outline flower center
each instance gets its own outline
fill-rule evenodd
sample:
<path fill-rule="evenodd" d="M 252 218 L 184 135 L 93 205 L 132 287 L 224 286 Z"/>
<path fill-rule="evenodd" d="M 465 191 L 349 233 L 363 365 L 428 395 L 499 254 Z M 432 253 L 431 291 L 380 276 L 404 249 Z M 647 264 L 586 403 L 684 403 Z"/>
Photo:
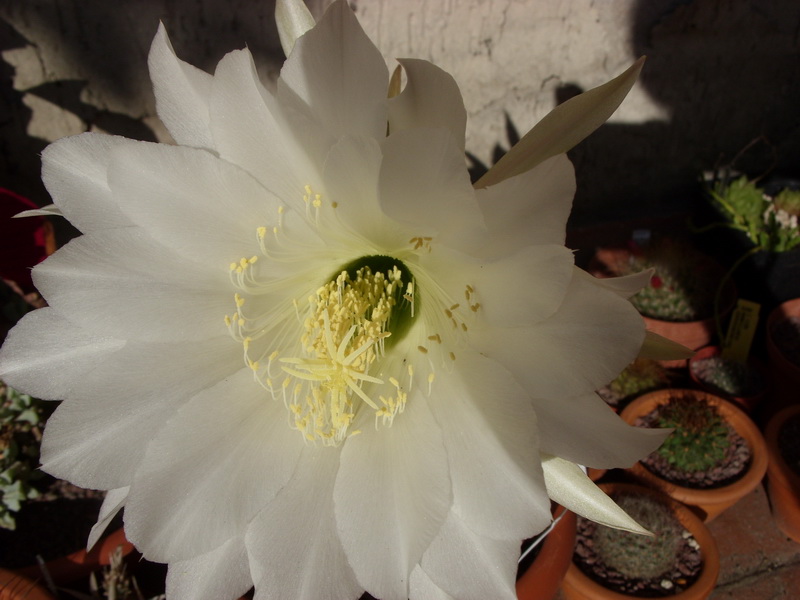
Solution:
<path fill-rule="evenodd" d="M 271 351 L 261 342 L 260 351 L 254 352 L 254 341 L 259 333 L 253 325 L 258 319 L 248 319 L 242 310 L 245 300 L 239 293 L 235 297 L 238 313 L 225 319 L 233 336 L 243 342 L 246 362 L 261 383 L 276 397 L 281 397 L 289 412 L 291 426 L 301 432 L 308 441 L 338 446 L 347 436 L 359 433 L 350 429 L 359 409 L 366 405 L 384 425 L 391 424 L 394 417 L 404 409 L 413 371 L 409 365 L 395 376 L 383 377 L 378 369 L 387 351 L 403 337 L 412 324 L 418 301 L 412 274 L 402 262 L 387 256 L 374 255 L 360 258 L 343 266 L 334 277 L 308 297 L 305 310 L 295 301 L 295 307 L 302 326 L 298 343 L 292 343 L 293 350 L 281 349 Z M 269 353 L 267 361 L 254 360 L 253 356 L 264 356 Z"/>

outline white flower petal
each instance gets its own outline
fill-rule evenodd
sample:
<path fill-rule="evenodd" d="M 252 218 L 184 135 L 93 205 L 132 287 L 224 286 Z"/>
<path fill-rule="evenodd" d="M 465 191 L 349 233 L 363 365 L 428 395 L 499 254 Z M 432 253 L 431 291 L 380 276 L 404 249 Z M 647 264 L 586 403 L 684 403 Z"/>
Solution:
<path fill-rule="evenodd" d="M 147 558 L 160 562 L 183 560 L 211 550 L 242 532 L 254 516 L 268 503 L 290 478 L 303 446 L 302 438 L 286 425 L 286 409 L 253 380 L 252 370 L 244 369 L 217 385 L 206 389 L 180 408 L 177 413 L 153 438 L 135 475 L 126 509 L 125 524 L 129 538 Z"/>
<path fill-rule="evenodd" d="M 11 218 L 22 218 L 38 216 L 57 216 L 62 217 L 64 216 L 60 209 L 54 204 L 49 204 L 37 209 L 27 210 L 16 214 Z"/>
<path fill-rule="evenodd" d="M 516 600 L 515 584 L 517 569 L 517 562 L 520 552 L 520 538 L 500 541 L 476 534 L 451 512 L 439 533 L 423 556 L 421 566 L 435 584 L 451 596 L 460 600 L 484 600 L 488 598 L 500 600 Z"/>
<path fill-rule="evenodd" d="M 375 139 L 360 137 L 346 136 L 339 139 L 331 149 L 325 164 L 324 177 L 326 185 L 325 191 L 330 200 L 337 203 L 336 214 L 351 230 L 340 232 L 332 231 L 333 237 L 342 234 L 352 238 L 354 233 L 365 238 L 374 244 L 389 248 L 407 244 L 409 234 L 401 227 L 389 220 L 378 205 L 378 177 L 381 166 L 382 150 Z"/>
<path fill-rule="evenodd" d="M 431 580 L 429 576 L 424 572 L 420 566 L 417 566 L 413 569 L 410 580 L 409 600 L 457 600 L 445 592 Z"/>
<path fill-rule="evenodd" d="M 37 397 L 45 399 L 62 399 L 85 373 L 93 369 L 125 344 L 124 340 L 87 332 L 62 318 L 53 308 L 45 307 L 27 314 L 9 333 L 0 351 L 0 376 L 8 385 Z"/>
<path fill-rule="evenodd" d="M 433 252 L 428 260 L 422 259 L 422 264 L 431 264 L 431 270 L 435 270 L 437 282 L 448 291 L 453 299 L 462 300 L 466 282 L 474 289 L 470 302 L 480 304 L 475 310 L 482 322 L 499 327 L 523 327 L 542 321 L 553 315 L 561 306 L 573 276 L 574 258 L 572 252 L 563 246 L 545 245 L 524 247 L 513 254 L 491 262 L 470 260 L 463 257 L 446 261 L 447 256 L 444 251 Z M 548 282 L 546 286 L 535 285 L 543 280 Z"/>
<path fill-rule="evenodd" d="M 173 562 L 169 566 L 166 579 L 166 597 L 175 598 L 197 600 L 233 600 L 245 594 L 252 586 L 247 554 L 242 535 L 230 539 L 216 549 L 184 561 Z"/>
<path fill-rule="evenodd" d="M 286 56 L 289 56 L 297 39 L 309 30 L 315 25 L 314 19 L 304 2 L 300 0 L 277 0 L 275 8 L 275 18 L 281 44 Z"/>
<path fill-rule="evenodd" d="M 86 133 L 61 139 L 48 146 L 42 153 L 42 179 L 57 207 L 73 225 L 83 232 L 127 226 L 131 224 L 113 201 L 107 178 L 108 165 L 112 149 L 123 146 L 137 145 L 137 142 L 120 137 L 93 133 Z"/>
<path fill-rule="evenodd" d="M 655 360 L 680 360 L 687 359 L 694 355 L 694 351 L 680 344 L 651 331 L 646 331 L 645 339 L 638 357 Z"/>
<path fill-rule="evenodd" d="M 391 133 L 403 130 L 421 127 L 428 128 L 445 128 L 449 130 L 462 153 L 465 147 L 466 111 L 461 94 L 455 81 L 452 76 L 428 61 L 416 59 L 397 59 L 407 73 L 407 83 L 401 94 L 389 101 L 389 129 Z"/>
<path fill-rule="evenodd" d="M 430 403 L 431 409 L 441 427 L 448 454 L 453 491 L 454 512 L 479 535 L 512 540 L 518 545 L 521 539 L 531 536 L 546 527 L 551 518 L 539 462 L 539 451 L 536 436 L 536 418 L 526 393 L 502 366 L 475 353 L 459 352 L 454 372 L 437 374 Z"/>
<path fill-rule="evenodd" d="M 654 269 L 649 269 L 631 275 L 619 277 L 596 278 L 589 274 L 582 271 L 579 273 L 581 277 L 589 278 L 596 283 L 626 299 L 632 296 L 648 285 Z"/>
<path fill-rule="evenodd" d="M 609 82 L 576 96 L 561 104 L 548 114 L 538 123 L 475 184 L 479 188 L 495 184 L 509 177 L 523 173 L 552 156 L 567 152 L 605 122 L 616 110 L 633 86 L 644 63 L 644 58 L 640 58 L 627 70 Z"/>
<path fill-rule="evenodd" d="M 279 223 L 278 200 L 241 169 L 202 150 L 141 142 L 137 147 L 121 149 L 113 154 L 109 172 L 109 180 L 116 200 L 124 212 L 158 241 L 189 259 L 225 270 L 230 263 L 255 254 L 258 250 L 256 228 L 263 225 L 271 228 Z M 295 232 L 297 236 L 309 236 L 306 228 Z"/>
<path fill-rule="evenodd" d="M 459 151 L 454 139 L 447 129 L 408 129 L 391 134 L 383 144 L 384 157 L 381 167 L 379 182 L 381 208 L 390 217 L 417 230 L 416 235 L 437 235 L 436 241 L 455 245 L 465 236 L 484 225 L 464 163 L 463 153 Z"/>
<path fill-rule="evenodd" d="M 256 599 L 288 598 L 314 600 L 339 600 L 358 597 L 363 590 L 356 580 L 339 541 L 334 517 L 333 488 L 339 464 L 339 452 L 332 448 L 316 448 L 309 446 L 304 451 L 293 477 L 275 498 L 260 512 L 249 526 L 245 539 L 250 557 L 252 573 L 256 588 Z"/>
<path fill-rule="evenodd" d="M 489 233 L 486 239 L 481 241 L 484 246 L 481 255 L 495 256 L 505 254 L 531 244 L 564 244 L 567 220 L 569 216 L 576 187 L 573 165 L 564 153 L 544 161 L 523 174 L 505 180 L 495 185 L 476 191 L 476 197 Z"/>
<path fill-rule="evenodd" d="M 551 318 L 529 327 L 497 329 L 471 329 L 471 341 L 484 353 L 507 367 L 533 398 L 564 398 L 589 393 L 605 385 L 636 357 L 644 337 L 644 325 L 641 317 L 628 301 L 582 277 L 573 277 L 561 307 Z"/>
<path fill-rule="evenodd" d="M 282 115 L 277 102 L 259 80 L 250 50 L 245 49 L 227 54 L 219 63 L 214 74 L 210 104 L 210 124 L 220 157 L 245 169 L 268 190 L 291 206 L 301 208 L 303 189 L 306 184 L 316 184 L 318 176 L 303 151 L 298 148 L 294 137 L 284 131 L 289 126 L 282 122 Z"/>
<path fill-rule="evenodd" d="M 280 96 L 282 88 L 287 88 L 304 102 L 322 130 L 335 139 L 346 134 L 371 136 L 378 139 L 385 135 L 387 112 L 386 96 L 388 84 L 388 73 L 382 56 L 363 31 L 346 2 L 338 0 L 329 7 L 316 27 L 298 39 L 291 54 L 283 66 L 278 84 Z"/>
<path fill-rule="evenodd" d="M 624 512 L 613 500 L 595 485 L 578 465 L 554 456 L 542 455 L 542 462 L 548 493 L 552 499 L 566 508 L 597 523 L 635 533 L 645 534 L 649 533 Z"/>
<path fill-rule="evenodd" d="M 88 331 L 126 339 L 140 339 L 152 341 L 199 340 L 226 334 L 224 316 L 233 310 L 233 289 L 221 258 L 217 269 L 208 269 L 197 263 L 187 262 L 153 241 L 139 228 L 121 229 L 88 233 L 72 241 L 34 269 L 33 276 L 37 288 L 52 306 Z M 121 295 L 126 302 L 118 302 Z"/>
<path fill-rule="evenodd" d="M 212 149 L 214 145 L 209 126 L 208 106 L 212 77 L 203 71 L 177 58 L 163 24 L 159 23 L 158 31 L 152 43 L 148 59 L 148 65 L 156 99 L 156 109 L 160 118 L 178 144 Z"/>
<path fill-rule="evenodd" d="M 595 393 L 577 397 L 558 399 L 535 399 L 534 405 L 539 424 L 542 451 L 593 468 L 629 467 L 658 448 L 670 431 L 634 427 L 627 424 L 603 401 Z"/>
<path fill-rule="evenodd" d="M 121 488 L 108 490 L 100 509 L 97 522 L 92 528 L 89 535 L 87 543 L 87 551 L 91 550 L 93 546 L 97 543 L 110 523 L 123 507 L 127 498 L 129 487 L 126 486 Z"/>
<path fill-rule="evenodd" d="M 182 404 L 200 391 L 215 384 L 242 367 L 241 348 L 235 344 L 232 351 L 223 350 L 230 339 L 213 338 L 192 343 L 190 352 L 186 343 L 158 344 L 129 343 L 106 361 L 101 367 L 82 376 L 68 397 L 48 420 L 41 450 L 42 469 L 55 476 L 88 488 L 111 489 L 129 485 L 146 449 L 146 444 Z"/>
<path fill-rule="evenodd" d="M 347 439 L 342 452 L 340 466 L 334 490 L 336 522 L 345 552 L 358 580 L 372 595 L 385 600 L 406 600 L 408 596 L 409 574 L 437 533 L 449 510 L 452 500 L 446 455 L 440 431 L 423 395 L 410 392 L 405 412 L 395 418 L 392 425 L 375 430 L 367 423 L 363 433 Z"/>

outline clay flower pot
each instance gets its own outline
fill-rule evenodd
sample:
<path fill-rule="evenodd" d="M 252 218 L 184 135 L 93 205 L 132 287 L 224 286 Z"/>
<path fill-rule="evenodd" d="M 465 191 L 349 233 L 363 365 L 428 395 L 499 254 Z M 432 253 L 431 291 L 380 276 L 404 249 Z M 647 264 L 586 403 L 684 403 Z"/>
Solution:
<path fill-rule="evenodd" d="M 33 580 L 26 577 L 15 571 L 0 568 L 0 600 L 55 600 L 55 597 L 45 588 Z"/>
<path fill-rule="evenodd" d="M 755 358 L 749 358 L 746 367 L 749 376 L 752 372 L 753 389 L 748 393 L 740 395 L 727 392 L 699 376 L 697 370 L 704 360 L 717 357 L 722 354 L 721 348 L 714 346 L 707 346 L 697 351 L 694 356 L 689 359 L 687 367 L 690 377 L 700 388 L 712 394 L 718 395 L 732 402 L 749 414 L 762 402 L 767 394 L 767 376 L 765 367 Z"/>
<path fill-rule="evenodd" d="M 683 591 L 668 597 L 677 600 L 701 600 L 708 597 L 716 586 L 720 565 L 720 557 L 716 543 L 711 534 L 700 518 L 685 506 L 654 490 L 633 484 L 615 483 L 600 484 L 601 489 L 610 495 L 619 492 L 642 494 L 651 496 L 668 504 L 683 527 L 688 530 L 699 544 L 703 563 L 701 572 L 695 583 Z M 561 589 L 566 600 L 629 600 L 639 597 L 610 590 L 583 573 L 573 561 L 569 567 Z"/>
<path fill-rule="evenodd" d="M 575 541 L 576 515 L 559 506 L 554 516 L 561 518 L 546 536 L 541 549 L 533 563 L 517 581 L 516 586 L 517 595 L 519 600 L 551 600 L 556 594 L 570 564 Z"/>
<path fill-rule="evenodd" d="M 134 550 L 134 545 L 125 538 L 124 530 L 120 528 L 101 539 L 97 543 L 89 552 L 83 549 L 62 557 L 48 561 L 43 567 L 57 585 L 63 585 L 87 576 L 92 572 L 109 565 L 109 557 L 118 546 L 122 547 L 123 556 L 129 556 Z M 15 571 L 24 576 L 37 579 L 41 577 L 41 568 L 37 565 L 32 565 Z"/>
<path fill-rule="evenodd" d="M 800 318 L 800 298 L 795 298 L 778 305 L 768 316 L 766 327 L 767 348 L 770 361 L 770 374 L 773 385 L 773 394 L 777 403 L 777 408 L 795 403 L 800 393 L 800 365 L 790 359 L 786 351 L 786 336 L 781 334 L 781 324 L 789 318 Z"/>
<path fill-rule="evenodd" d="M 636 399 L 624 409 L 620 416 L 630 424 L 634 424 L 638 418 L 648 414 L 676 394 L 685 395 L 690 394 L 717 407 L 722 416 L 737 433 L 744 438 L 751 451 L 751 460 L 746 472 L 739 479 L 725 486 L 711 489 L 697 489 L 674 484 L 647 469 L 641 462 L 637 462 L 629 471 L 639 480 L 647 485 L 662 491 L 678 501 L 696 508 L 698 513 L 708 522 L 733 505 L 759 485 L 767 469 L 768 458 L 765 441 L 756 425 L 740 408 L 720 397 L 697 390 L 657 390 Z"/>
<path fill-rule="evenodd" d="M 765 437 L 769 455 L 769 463 L 767 473 L 767 486 L 773 517 L 778 528 L 786 535 L 795 541 L 800 543 L 800 476 L 788 465 L 781 452 L 778 441 L 781 429 L 788 420 L 794 418 L 800 418 L 800 405 L 795 405 L 784 409 L 772 417 L 765 428 Z"/>

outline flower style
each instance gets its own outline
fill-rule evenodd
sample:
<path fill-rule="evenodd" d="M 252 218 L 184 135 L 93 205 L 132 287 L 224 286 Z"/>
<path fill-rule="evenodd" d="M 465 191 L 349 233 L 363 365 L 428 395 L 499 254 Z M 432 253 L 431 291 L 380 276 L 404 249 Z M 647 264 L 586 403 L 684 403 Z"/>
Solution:
<path fill-rule="evenodd" d="M 607 118 L 635 80 L 636 68 L 598 95 L 586 94 L 541 123 L 474 189 L 464 162 L 465 109 L 452 77 L 424 60 L 402 60 L 408 84 L 390 100 L 387 65 L 341 0 L 315 26 L 295 3 L 280 32 L 289 55 L 273 95 L 260 84 L 248 50 L 231 52 L 211 76 L 177 59 L 162 27 L 153 42 L 149 62 L 159 114 L 179 145 L 154 144 L 90 133 L 57 141 L 43 152 L 43 177 L 59 211 L 84 233 L 33 270 L 35 283 L 50 305 L 23 318 L 0 353 L 0 373 L 10 384 L 44 398 L 65 398 L 48 423 L 42 449 L 43 470 L 82 486 L 109 490 L 90 543 L 124 505 L 125 532 L 148 559 L 169 563 L 168 598 L 234 599 L 254 585 L 257 598 L 357 598 L 364 589 L 383 600 L 437 598 L 512 598 L 520 541 L 542 530 L 550 521 L 550 498 L 600 521 L 633 529 L 637 527 L 584 476 L 575 463 L 602 468 L 630 464 L 659 445 L 662 434 L 627 426 L 593 393 L 636 357 L 646 339 L 641 319 L 626 298 L 645 284 L 648 276 L 599 281 L 578 270 L 564 245 L 565 225 L 575 187 L 573 171 L 563 152 Z"/>

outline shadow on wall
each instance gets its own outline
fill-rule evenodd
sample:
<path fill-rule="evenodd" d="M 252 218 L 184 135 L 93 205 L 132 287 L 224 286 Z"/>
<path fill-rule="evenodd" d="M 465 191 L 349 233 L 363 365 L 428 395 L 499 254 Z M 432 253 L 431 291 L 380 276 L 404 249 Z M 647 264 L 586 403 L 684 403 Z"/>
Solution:
<path fill-rule="evenodd" d="M 0 66 L 0 185 L 26 195 L 41 205 L 51 201 L 40 181 L 40 153 L 51 139 L 88 130 L 97 130 L 142 140 L 153 141 L 164 136 L 155 119 L 154 101 L 146 67 L 147 54 L 160 20 L 165 24 L 177 55 L 210 73 L 223 55 L 246 44 L 254 55 L 263 81 L 275 80 L 283 58 L 274 21 L 274 0 L 138 0 L 134 2 L 109 2 L 105 0 L 0 0 L 0 50 L 4 53 Z M 69 74 L 67 79 L 52 81 L 52 73 Z"/>
<path fill-rule="evenodd" d="M 753 139 L 764 135 L 776 151 L 751 152 L 737 166 L 755 176 L 774 167 L 774 172 L 800 176 L 800 4 L 794 0 L 780 0 L 768 3 L 757 0 L 684 1 L 666 0 L 639 0 L 632 17 L 632 58 L 648 55 L 639 83 L 654 100 L 669 110 L 669 122 L 605 125 L 569 153 L 578 173 L 578 188 L 571 225 L 576 227 L 646 216 L 691 212 L 698 200 L 702 172 L 728 162 Z"/>

